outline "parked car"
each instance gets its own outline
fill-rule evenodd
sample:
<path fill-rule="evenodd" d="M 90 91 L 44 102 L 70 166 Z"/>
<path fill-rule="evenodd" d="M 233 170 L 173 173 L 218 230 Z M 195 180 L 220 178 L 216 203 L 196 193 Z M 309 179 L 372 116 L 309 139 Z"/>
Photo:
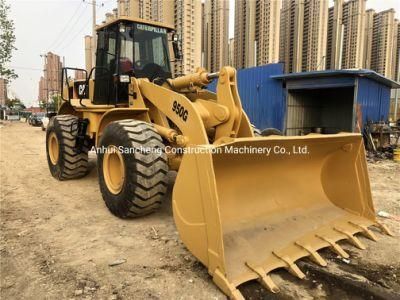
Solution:
<path fill-rule="evenodd" d="M 45 131 L 46 130 L 50 119 L 58 113 L 52 112 L 49 113 L 48 112 L 42 120 L 42 124 L 41 126 L 43 131 Z"/>
<path fill-rule="evenodd" d="M 29 124 L 33 126 L 40 126 L 42 125 L 42 121 L 45 116 L 45 113 L 41 112 L 37 113 L 34 113 L 31 115 L 29 120 Z"/>
<path fill-rule="evenodd" d="M 26 121 L 29 125 L 33 125 L 31 123 L 32 114 L 29 114 L 27 117 Z"/>

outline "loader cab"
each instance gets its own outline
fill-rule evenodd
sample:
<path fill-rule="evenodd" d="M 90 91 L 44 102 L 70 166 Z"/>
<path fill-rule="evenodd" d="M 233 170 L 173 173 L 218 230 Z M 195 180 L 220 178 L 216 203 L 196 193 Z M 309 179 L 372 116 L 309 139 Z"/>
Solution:
<path fill-rule="evenodd" d="M 120 19 L 102 27 L 98 28 L 97 33 L 98 38 L 97 45 L 95 75 L 94 104 L 109 104 L 124 105 L 129 101 L 128 88 L 130 81 L 130 77 L 143 78 L 147 78 L 151 81 L 163 82 L 172 76 L 170 64 L 169 41 L 173 40 L 173 32 L 171 28 L 164 27 L 160 25 L 123 19 Z M 177 49 L 174 45 L 173 49 Z"/>

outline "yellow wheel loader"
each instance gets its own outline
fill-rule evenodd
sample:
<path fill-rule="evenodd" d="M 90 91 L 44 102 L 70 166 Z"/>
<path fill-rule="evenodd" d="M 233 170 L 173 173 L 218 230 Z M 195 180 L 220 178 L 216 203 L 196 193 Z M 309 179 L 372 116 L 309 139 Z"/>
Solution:
<path fill-rule="evenodd" d="M 297 260 L 307 257 L 321 266 L 327 265 L 317 250 L 328 247 L 342 257 L 349 257 L 338 242 L 346 239 L 360 249 L 365 248 L 357 233 L 376 241 L 376 233 L 369 227 L 374 226 L 387 234 L 391 234 L 386 227 L 377 222 L 373 206 L 362 138 L 360 134 L 342 133 L 328 135 L 314 134 L 293 137 L 274 135 L 263 137 L 255 136 L 250 122 L 242 108 L 237 88 L 235 68 L 224 67 L 217 73 L 209 73 L 199 68 L 195 73 L 171 79 L 170 48 L 179 59 L 179 46 L 172 28 L 159 23 L 129 18 L 120 18 L 98 27 L 96 66 L 84 80 L 70 80 L 67 67 L 63 69 L 63 102 L 56 117 L 52 118 L 48 126 L 46 138 L 48 164 L 53 177 L 63 180 L 85 176 L 88 168 L 88 152 L 91 147 L 96 146 L 99 184 L 105 204 L 113 214 L 121 218 L 142 216 L 152 212 L 160 206 L 167 189 L 166 175 L 169 170 L 177 170 L 177 176 L 172 195 L 173 216 L 181 238 L 188 249 L 206 266 L 216 285 L 232 299 L 244 299 L 237 287 L 246 281 L 257 280 L 267 289 L 274 293 L 279 292 L 269 273 L 282 267 L 301 279 L 305 276 L 296 264 Z M 217 80 L 217 90 L 214 94 L 204 88 L 213 80 Z M 308 151 L 296 154 L 299 147 Z"/>

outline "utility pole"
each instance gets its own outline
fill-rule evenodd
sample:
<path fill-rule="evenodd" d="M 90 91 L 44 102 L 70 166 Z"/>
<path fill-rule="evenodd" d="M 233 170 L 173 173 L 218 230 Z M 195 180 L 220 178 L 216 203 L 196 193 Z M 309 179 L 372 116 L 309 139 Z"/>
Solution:
<path fill-rule="evenodd" d="M 47 99 L 42 99 L 48 101 L 49 93 L 49 86 L 48 81 L 49 79 L 47 67 L 47 54 L 41 54 L 40 57 L 43 57 L 44 61 L 44 70 L 43 68 L 45 82 L 46 86 L 45 91 L 46 89 L 46 95 Z"/>
<path fill-rule="evenodd" d="M 399 89 L 396 89 L 395 92 L 395 99 L 394 116 L 394 120 L 396 123 L 397 119 L 398 104 L 398 100 L 399 92 L 398 94 Z M 400 83 L 400 50 L 399 48 L 398 55 L 398 62 L 397 77 L 396 79 L 397 83 Z"/>
<path fill-rule="evenodd" d="M 44 61 L 44 68 L 43 73 L 44 71 L 44 76 L 46 87 L 46 98 L 48 99 L 45 99 L 45 110 L 47 114 L 47 107 L 49 99 L 49 84 L 48 82 L 49 78 L 48 74 L 47 59 L 47 54 L 41 54 L 40 57 L 43 57 Z M 40 104 L 39 102 L 39 106 L 40 108 Z"/>
<path fill-rule="evenodd" d="M 84 3 L 86 3 L 90 5 L 92 5 L 92 37 L 91 44 L 92 62 L 92 66 L 95 66 L 96 58 L 97 36 L 96 38 L 96 8 L 97 6 L 101 7 L 104 6 L 104 3 L 97 5 L 96 0 L 92 0 L 91 2 L 86 0 L 83 0 Z"/>
<path fill-rule="evenodd" d="M 92 66 L 95 66 L 95 55 L 97 43 L 96 32 L 96 0 L 93 0 L 92 9 Z"/>

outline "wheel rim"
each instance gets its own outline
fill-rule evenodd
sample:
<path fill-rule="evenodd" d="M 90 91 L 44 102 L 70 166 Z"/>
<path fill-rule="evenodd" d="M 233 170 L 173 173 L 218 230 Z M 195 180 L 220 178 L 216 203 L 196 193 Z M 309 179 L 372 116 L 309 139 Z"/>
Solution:
<path fill-rule="evenodd" d="M 59 157 L 59 145 L 57 137 L 55 133 L 56 132 L 52 132 L 49 137 L 49 140 L 48 147 L 50 159 L 53 165 L 56 165 L 58 161 Z"/>
<path fill-rule="evenodd" d="M 103 172 L 106 185 L 109 191 L 114 194 L 117 194 L 121 192 L 124 183 L 125 175 L 125 166 L 123 157 L 121 153 L 116 146 L 113 145 L 108 147 L 104 155 L 103 162 Z"/>

